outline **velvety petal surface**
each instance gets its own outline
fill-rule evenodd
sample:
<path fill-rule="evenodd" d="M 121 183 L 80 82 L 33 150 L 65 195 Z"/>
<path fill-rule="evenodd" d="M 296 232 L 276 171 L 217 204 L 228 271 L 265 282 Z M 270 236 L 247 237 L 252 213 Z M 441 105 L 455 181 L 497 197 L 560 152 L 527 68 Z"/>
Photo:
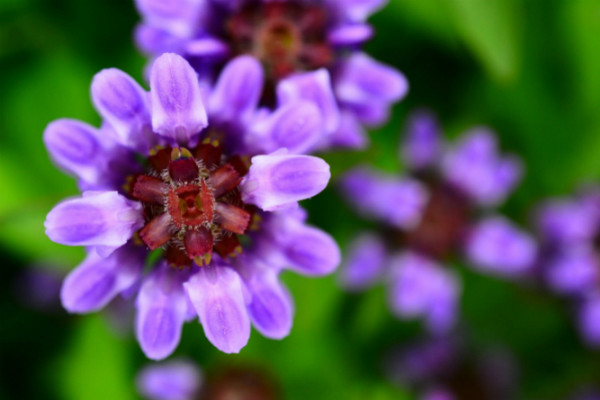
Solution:
<path fill-rule="evenodd" d="M 186 60 L 180 56 L 172 53 L 166 53 L 157 58 L 152 66 L 150 77 L 152 112 L 152 124 L 154 131 L 172 143 L 177 143 L 187 145 L 196 141 L 201 131 L 208 123 L 206 112 L 201 96 L 200 88 L 196 73 Z"/>
<path fill-rule="evenodd" d="M 291 155 L 281 151 L 266 155 L 261 155 L 252 157 L 250 170 L 240 185 L 243 201 L 255 205 L 266 211 L 271 211 L 291 205 L 298 201 L 312 197 L 320 192 L 326 187 L 330 177 L 329 165 L 321 159 L 316 157 L 303 155 Z"/>
<path fill-rule="evenodd" d="M 136 378 L 136 384 L 138 391 L 145 399 L 152 400 L 192 400 L 198 396 L 203 382 L 203 375 L 199 368 L 193 363 L 185 359 L 174 359 L 170 361 L 148 365 L 141 370 Z"/>
<path fill-rule="evenodd" d="M 250 334 L 250 321 L 243 293 L 243 284 L 239 274 L 231 268 L 220 263 L 216 266 L 214 262 L 209 266 L 203 267 L 184 284 L 188 296 L 197 312 L 204 329 L 205 334 L 209 341 L 220 350 L 226 353 L 238 353 L 248 342 Z"/>
<path fill-rule="evenodd" d="M 47 216 L 44 224 L 47 236 L 52 240 L 58 243 L 75 246 L 100 246 L 116 248 L 121 246 L 127 242 L 135 231 L 143 226 L 144 221 L 141 204 L 127 199 L 115 191 L 107 191 L 105 192 L 84 192 L 83 197 L 66 200 L 54 207 Z"/>

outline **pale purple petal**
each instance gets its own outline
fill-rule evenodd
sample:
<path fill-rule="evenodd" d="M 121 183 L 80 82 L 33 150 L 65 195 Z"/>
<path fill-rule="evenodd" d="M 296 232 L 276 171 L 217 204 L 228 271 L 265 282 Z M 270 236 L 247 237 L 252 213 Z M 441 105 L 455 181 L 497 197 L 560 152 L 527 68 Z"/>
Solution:
<path fill-rule="evenodd" d="M 362 234 L 350 243 L 343 267 L 341 271 L 340 278 L 342 284 L 347 290 L 354 291 L 360 291 L 368 288 L 378 281 L 383 275 L 387 254 L 385 244 L 378 236 L 371 234 Z"/>
<path fill-rule="evenodd" d="M 144 264 L 144 255 L 136 248 L 126 245 L 115 251 L 107 258 L 101 257 L 94 252 L 90 252 L 84 261 L 65 278 L 61 290 L 61 301 L 65 309 L 72 313 L 85 313 L 97 311 L 103 308 L 116 296 L 133 285 L 140 278 Z"/>
<path fill-rule="evenodd" d="M 214 37 L 206 36 L 186 41 L 183 51 L 188 56 L 207 58 L 214 58 L 216 62 L 228 54 L 229 50 L 226 43 L 221 40 Z"/>
<path fill-rule="evenodd" d="M 96 182 L 102 173 L 103 151 L 103 147 L 100 138 L 100 131 L 89 125 L 75 120 L 67 119 L 59 119 L 49 124 L 44 132 L 44 143 L 53 161 L 62 169 L 83 181 L 90 183 Z"/>
<path fill-rule="evenodd" d="M 136 230 L 142 227 L 144 223 L 143 212 L 141 204 L 127 199 L 115 191 L 108 191 L 104 192 L 84 192 L 83 197 L 63 201 L 53 208 L 47 216 L 45 222 L 46 234 L 52 240 L 58 243 L 75 246 L 100 246 L 116 248 L 121 246 L 128 241 Z"/>
<path fill-rule="evenodd" d="M 484 206 L 491 206 L 496 205 L 503 201 L 522 177 L 522 165 L 518 159 L 511 157 L 501 157 L 497 149 L 496 138 L 492 132 L 484 128 L 478 128 L 466 134 L 463 138 L 453 149 L 448 152 L 443 161 L 442 170 L 448 181 L 471 197 L 475 201 Z"/>
<path fill-rule="evenodd" d="M 145 355 L 150 359 L 159 360 L 168 357 L 176 348 L 180 340 L 182 328 L 185 321 L 187 309 L 187 302 L 182 283 L 183 279 L 182 271 L 178 271 L 165 264 L 161 263 L 144 282 L 141 287 L 136 302 L 137 311 L 136 320 L 136 337 Z"/>
<path fill-rule="evenodd" d="M 207 2 L 195 0 L 171 0 L 167 1 L 159 0 L 136 0 L 135 2 L 138 9 L 144 20 L 151 25 L 159 27 L 180 36 L 188 36 L 196 29 L 196 25 L 203 13 Z"/>
<path fill-rule="evenodd" d="M 354 21 L 363 21 L 384 6 L 387 2 L 387 0 L 331 0 L 333 4 L 340 10 L 337 10 L 347 18 Z"/>
<path fill-rule="evenodd" d="M 135 42 L 142 52 L 149 54 L 160 54 L 177 49 L 182 46 L 183 39 L 174 35 L 166 30 L 144 24 L 139 24 L 134 31 Z"/>
<path fill-rule="evenodd" d="M 579 310 L 579 325 L 584 341 L 590 346 L 596 347 L 600 345 L 600 294 L 596 293 L 592 293 L 582 303 Z"/>
<path fill-rule="evenodd" d="M 193 400 L 199 395 L 203 379 L 202 373 L 198 367 L 190 361 L 183 359 L 175 359 L 166 362 L 148 365 L 141 370 L 136 378 L 136 384 L 138 391 L 145 399 L 152 400 Z"/>
<path fill-rule="evenodd" d="M 250 56 L 238 56 L 229 62 L 222 71 L 211 96 L 210 103 L 210 110 L 211 122 L 213 118 L 218 121 L 244 121 L 255 111 L 261 96 L 264 83 L 263 69 L 258 60 Z"/>
<path fill-rule="evenodd" d="M 559 293 L 577 295 L 588 291 L 598 285 L 600 277 L 600 261 L 597 256 L 596 251 L 587 244 L 569 246 L 556 253 L 545 263 L 544 268 L 545 279 L 550 287 Z"/>
<path fill-rule="evenodd" d="M 333 238 L 328 234 L 321 230 L 290 219 L 279 233 L 278 241 L 281 247 L 281 250 L 287 261 L 287 267 L 301 274 L 312 276 L 320 276 L 332 273 L 337 267 L 341 260 L 341 256 L 339 247 Z"/>
<path fill-rule="evenodd" d="M 545 239 L 553 243 L 572 244 L 592 240 L 597 230 L 599 219 L 598 211 L 593 207 L 586 203 L 577 199 L 572 200 L 568 199 L 554 199 L 544 204 L 538 215 L 538 225 L 541 232 Z"/>
<path fill-rule="evenodd" d="M 250 334 L 250 321 L 243 293 L 243 284 L 239 275 L 231 268 L 220 264 L 207 266 L 202 268 L 184 284 L 188 296 L 195 308 L 204 329 L 205 335 L 212 344 L 225 353 L 238 353 L 248 342 Z"/>
<path fill-rule="evenodd" d="M 533 267 L 537 257 L 537 246 L 533 238 L 503 217 L 496 216 L 483 220 L 473 227 L 468 237 L 465 249 L 467 256 L 477 269 L 505 276 L 517 276 L 525 274 Z"/>
<path fill-rule="evenodd" d="M 245 284 L 251 295 L 251 299 L 248 305 L 248 312 L 254 326 L 262 335 L 274 339 L 281 339 L 289 335 L 292 328 L 294 309 L 290 295 L 279 280 L 277 275 L 278 271 L 254 257 L 247 257 L 239 261 L 240 266 L 239 270 Z"/>
<path fill-rule="evenodd" d="M 434 115 L 426 111 L 420 111 L 412 114 L 408 121 L 405 138 L 401 145 L 400 154 L 403 161 L 410 167 L 414 169 L 421 169 L 434 166 L 440 160 L 443 145 L 441 135 L 441 130 Z"/>
<path fill-rule="evenodd" d="M 329 165 L 321 159 L 316 157 L 303 155 L 291 155 L 280 151 L 267 155 L 253 156 L 251 166 L 240 186 L 244 202 L 256 205 L 266 211 L 272 211 L 293 204 L 298 201 L 312 197 L 320 192 L 326 187 L 330 177 Z"/>
<path fill-rule="evenodd" d="M 411 318 L 420 317 L 425 319 L 429 330 L 436 334 L 442 334 L 450 330 L 455 323 L 460 285 L 455 275 L 440 265 L 429 259 L 416 254 L 407 252 L 394 257 L 390 263 L 392 275 L 390 297 L 392 309 L 402 318 Z"/>
<path fill-rule="evenodd" d="M 196 141 L 201 131 L 208 123 L 206 112 L 201 96 L 200 87 L 196 73 L 186 60 L 180 56 L 172 53 L 166 53 L 157 58 L 152 67 L 150 81 L 152 109 L 152 124 L 154 131 L 171 142 L 187 145 Z"/>
<path fill-rule="evenodd" d="M 154 137 L 151 130 L 150 121 L 148 94 L 127 73 L 115 68 L 102 70 L 94 76 L 91 87 L 91 95 L 94 106 L 103 118 L 113 129 L 116 134 L 116 141 L 125 146 L 141 152 L 147 152 L 154 144 Z"/>
<path fill-rule="evenodd" d="M 359 167 L 349 172 L 342 178 L 341 187 L 346 199 L 357 208 L 359 212 L 366 216 L 374 217 L 385 223 L 404 229 L 413 227 L 420 221 L 428 196 L 426 189 L 421 183 L 415 180 L 401 179 L 386 176 L 367 167 Z"/>
<path fill-rule="evenodd" d="M 329 43 L 335 46 L 351 46 L 363 43 L 372 37 L 373 33 L 373 30 L 371 26 L 367 24 L 357 23 L 359 24 L 344 24 L 336 27 L 329 31 L 327 35 Z"/>
<path fill-rule="evenodd" d="M 304 100 L 312 102 L 319 108 L 324 125 L 325 132 L 331 134 L 337 130 L 340 122 L 340 113 L 332 87 L 329 72 L 323 68 L 316 71 L 298 74 L 283 80 L 277 85 L 277 97 L 281 106 L 299 100 Z"/>
<path fill-rule="evenodd" d="M 324 147 L 341 147 L 361 150 L 367 148 L 369 144 L 367 133 L 362 125 L 353 113 L 347 110 L 342 110 L 340 123 L 338 128 L 329 139 L 328 143 L 326 143 Z"/>
<path fill-rule="evenodd" d="M 268 117 L 264 119 L 253 127 L 253 133 L 259 137 L 258 141 L 262 142 L 267 152 L 275 151 L 281 148 L 285 148 L 292 154 L 300 154 L 310 152 L 323 137 L 323 127 L 320 110 L 312 103 L 307 101 L 298 101 L 292 102 L 280 107 Z"/>

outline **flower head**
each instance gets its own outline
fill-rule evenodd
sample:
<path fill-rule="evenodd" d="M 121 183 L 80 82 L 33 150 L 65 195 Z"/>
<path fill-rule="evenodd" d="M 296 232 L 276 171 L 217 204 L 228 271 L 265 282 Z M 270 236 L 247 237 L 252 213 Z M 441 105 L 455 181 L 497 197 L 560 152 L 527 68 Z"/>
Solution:
<path fill-rule="evenodd" d="M 123 72 L 114 69 L 101 71 L 92 82 L 92 99 L 104 121 L 101 130 L 73 120 L 57 120 L 47 127 L 44 139 L 50 153 L 58 165 L 78 178 L 83 195 L 60 202 L 48 215 L 45 223 L 47 236 L 58 243 L 88 247 L 87 258 L 64 281 L 61 294 L 63 304 L 70 312 L 83 313 L 99 310 L 118 295 L 135 296 L 137 338 L 148 358 L 159 359 L 168 356 L 178 344 L 183 322 L 198 316 L 210 341 L 225 352 L 238 352 L 249 339 L 251 321 L 260 332 L 271 338 L 283 338 L 291 329 L 293 309 L 289 295 L 278 279 L 279 272 L 285 267 L 312 276 L 331 273 L 339 261 L 339 250 L 330 235 L 305 224 L 305 215 L 296 202 L 316 195 L 326 186 L 330 176 L 328 164 L 317 157 L 293 154 L 285 148 L 270 154 L 258 154 L 246 140 L 257 110 L 251 94 L 230 72 L 242 64 L 254 65 L 249 58 L 234 59 L 224 71 L 214 92 L 204 95 L 190 65 L 178 55 L 166 54 L 156 59 L 151 71 L 150 93 L 145 91 Z M 289 121 L 280 116 L 280 127 L 267 130 L 269 134 L 294 123 L 292 114 Z M 235 90 L 246 90 L 247 99 Z M 222 100 L 229 94 L 232 102 Z"/>
<path fill-rule="evenodd" d="M 401 317 L 424 317 L 431 332 L 442 333 L 451 328 L 455 320 L 458 299 L 461 288 L 457 277 L 446 265 L 458 256 L 464 255 L 474 267 L 483 272 L 511 277 L 524 275 L 533 265 L 537 251 L 533 239 L 501 215 L 479 215 L 505 199 L 520 178 L 520 162 L 511 156 L 501 156 L 498 152 L 495 136 L 488 129 L 476 129 L 466 134 L 456 145 L 446 148 L 441 141 L 436 120 L 429 113 L 419 112 L 409 122 L 406 140 L 400 150 L 401 157 L 410 170 L 410 175 L 405 177 L 388 176 L 366 167 L 359 167 L 349 172 L 341 182 L 343 193 L 362 215 L 378 220 L 381 224 L 380 233 L 363 234 L 351 245 L 342 276 L 343 284 L 350 289 L 361 290 L 383 278 L 391 285 L 390 300 L 392 309 Z"/>
<path fill-rule="evenodd" d="M 407 81 L 402 74 L 390 67 L 380 63 L 358 50 L 359 46 L 373 35 L 372 28 L 364 21 L 374 12 L 384 5 L 385 0 L 310 0 L 272 1 L 268 0 L 204 1 L 177 0 L 168 3 L 152 0 L 136 0 L 137 6 L 143 20 L 136 33 L 137 43 L 143 51 L 154 57 L 166 51 L 178 53 L 190 61 L 204 80 L 212 81 L 214 73 L 225 61 L 240 55 L 250 55 L 259 61 L 265 76 L 266 87 L 260 96 L 260 104 L 272 108 L 276 103 L 281 106 L 298 99 L 310 100 L 316 104 L 324 124 L 318 148 L 333 146 L 361 147 L 367 144 L 362 125 L 379 125 L 387 119 L 390 105 L 404 97 L 408 89 Z"/>

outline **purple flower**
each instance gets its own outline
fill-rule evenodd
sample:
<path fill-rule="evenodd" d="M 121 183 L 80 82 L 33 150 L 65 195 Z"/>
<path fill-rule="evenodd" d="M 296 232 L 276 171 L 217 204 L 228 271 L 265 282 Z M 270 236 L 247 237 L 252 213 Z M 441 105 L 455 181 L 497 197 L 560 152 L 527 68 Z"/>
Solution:
<path fill-rule="evenodd" d="M 456 319 L 461 286 L 457 276 L 447 265 L 458 256 L 464 256 L 474 268 L 486 273 L 507 277 L 521 277 L 529 273 L 537 258 L 537 246 L 532 237 L 505 218 L 490 212 L 490 208 L 504 200 L 520 179 L 522 165 L 516 158 L 499 154 L 495 137 L 488 129 L 471 130 L 453 146 L 443 145 L 436 119 L 426 112 L 420 110 L 410 118 L 405 141 L 398 152 L 410 169 L 410 175 L 402 177 L 385 175 L 366 167 L 359 167 L 346 174 L 341 181 L 342 191 L 351 204 L 364 216 L 372 218 L 381 223 L 380 232 L 362 235 L 350 247 L 341 279 L 344 286 L 352 290 L 362 290 L 381 279 L 389 283 L 391 309 L 402 318 L 423 317 L 431 333 L 443 333 L 451 329 Z"/>
<path fill-rule="evenodd" d="M 305 100 L 314 104 L 322 122 L 315 148 L 340 147 L 362 148 L 368 143 L 362 125 L 375 126 L 384 123 L 388 117 L 390 106 L 404 97 L 408 90 L 407 80 L 400 72 L 375 60 L 359 50 L 360 46 L 372 36 L 372 28 L 364 21 L 385 4 L 386 0 L 321 0 L 303 1 L 237 0 L 233 1 L 211 0 L 199 1 L 179 0 L 166 3 L 155 0 L 135 0 L 143 21 L 136 30 L 136 41 L 141 50 L 154 58 L 166 51 L 182 55 L 194 66 L 203 81 L 212 82 L 216 71 L 227 61 L 239 55 L 251 55 L 259 61 L 265 78 L 265 87 L 257 99 L 262 106 L 272 108 L 276 104 L 282 107 L 293 101 Z M 238 77 L 240 84 L 251 85 L 241 73 Z"/>
<path fill-rule="evenodd" d="M 48 215 L 45 223 L 47 236 L 58 243 L 87 247 L 87 257 L 64 281 L 61 297 L 64 307 L 75 314 L 100 310 L 119 294 L 135 295 L 137 338 L 145 354 L 151 359 L 161 359 L 172 353 L 179 341 L 183 323 L 198 316 L 209 341 L 226 353 L 238 352 L 248 341 L 251 323 L 265 336 L 276 339 L 284 338 L 291 329 L 293 314 L 291 298 L 279 279 L 279 272 L 286 268 L 312 277 L 331 273 L 340 261 L 339 248 L 329 235 L 305 224 L 306 216 L 296 202 L 320 193 L 330 180 L 329 166 L 320 158 L 296 154 L 284 149 L 268 154 L 257 154 L 248 133 L 255 125 L 258 86 L 251 83 L 251 76 L 241 83 L 236 71 L 246 65 L 250 75 L 260 80 L 260 69 L 251 57 L 240 57 L 230 62 L 220 77 L 216 88 L 210 93 L 203 92 L 190 65 L 179 55 L 165 54 L 157 58 L 150 72 L 150 92 L 145 91 L 123 72 L 112 69 L 99 72 L 92 83 L 92 99 L 103 119 L 101 130 L 70 119 L 49 124 L 43 138 L 52 157 L 61 168 L 78 178 L 83 194 L 59 203 Z M 270 140 L 294 130 L 295 117 L 293 113 L 262 132 Z M 158 252 L 149 271 L 144 268 L 150 252 Z"/>
<path fill-rule="evenodd" d="M 139 393 L 147 400 L 193 400 L 198 398 L 203 382 L 203 376 L 202 372 L 195 364 L 190 361 L 182 359 L 178 359 L 150 365 L 142 369 L 138 374 L 136 380 L 136 385 Z"/>
<path fill-rule="evenodd" d="M 537 214 L 537 223 L 542 245 L 540 260 L 540 269 L 542 277 L 549 288 L 554 292 L 572 299 L 576 307 L 579 329 L 584 340 L 588 345 L 596 347 L 600 345 L 600 278 L 599 274 L 600 256 L 597 246 L 600 229 L 600 203 L 597 188 L 589 188 L 573 198 L 550 199 L 541 205 Z"/>

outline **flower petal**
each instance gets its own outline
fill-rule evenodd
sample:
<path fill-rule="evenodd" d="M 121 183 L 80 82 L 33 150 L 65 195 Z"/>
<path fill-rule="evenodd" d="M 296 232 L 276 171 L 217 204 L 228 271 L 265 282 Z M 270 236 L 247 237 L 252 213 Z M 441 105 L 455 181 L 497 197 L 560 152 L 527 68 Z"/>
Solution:
<path fill-rule="evenodd" d="M 334 0 L 332 4 L 336 5 L 340 12 L 349 19 L 353 21 L 364 21 L 372 14 L 384 6 L 387 2 L 387 0 Z"/>
<path fill-rule="evenodd" d="M 218 265 L 214 263 L 209 266 L 203 267 L 184 284 L 188 296 L 197 312 L 204 329 L 205 334 L 210 342 L 225 353 L 237 353 L 247 344 L 250 334 L 250 322 L 243 295 L 242 281 L 238 273 L 228 266 Z"/>
<path fill-rule="evenodd" d="M 298 201 L 309 198 L 321 192 L 326 186 L 330 178 L 329 164 L 317 157 L 302 155 L 289 155 L 279 151 L 268 155 L 261 155 L 253 157 L 251 166 L 248 173 L 240 185 L 244 202 L 256 205 L 266 211 L 270 211 L 293 204 Z"/>
<path fill-rule="evenodd" d="M 102 172 L 101 164 L 103 151 L 102 144 L 99 138 L 100 132 L 95 128 L 79 121 L 68 119 L 61 119 L 53 122 L 48 125 L 44 132 L 44 143 L 52 159 L 60 168 L 84 181 L 88 183 L 93 183 L 99 180 L 99 176 Z"/>
<path fill-rule="evenodd" d="M 562 244 L 574 244 L 593 239 L 596 232 L 599 220 L 599 214 L 596 207 L 591 207 L 579 199 L 555 199 L 546 202 L 542 207 L 538 215 L 537 224 L 545 240 L 555 243 Z"/>
<path fill-rule="evenodd" d="M 142 285 L 136 301 L 137 312 L 136 321 L 136 337 L 145 355 L 150 359 L 157 360 L 166 358 L 174 351 L 180 340 L 182 328 L 187 312 L 187 301 L 182 285 L 182 271 L 177 271 L 164 264 L 160 264 L 157 270 L 146 279 Z"/>
<path fill-rule="evenodd" d="M 329 143 L 326 143 L 324 147 L 341 147 L 359 150 L 366 149 L 369 144 L 369 140 L 367 133 L 362 125 L 354 114 L 348 110 L 344 110 L 341 114 L 340 124 L 338 128 L 329 139 Z"/>
<path fill-rule="evenodd" d="M 354 205 L 362 214 L 368 217 L 374 217 L 390 225 L 403 229 L 414 227 L 420 220 L 428 199 L 426 188 L 418 180 L 402 179 L 386 176 L 367 167 L 358 167 L 345 174 L 341 181 L 341 188 L 348 201 Z"/>
<path fill-rule="evenodd" d="M 118 69 L 112 68 L 102 70 L 94 76 L 91 87 L 91 96 L 95 107 L 105 121 L 109 123 L 117 135 L 116 139 L 120 144 L 141 152 L 147 152 L 154 144 L 154 137 L 151 129 L 150 122 L 148 95 L 129 75 Z"/>
<path fill-rule="evenodd" d="M 82 263 L 66 277 L 61 290 L 61 300 L 65 309 L 72 313 L 85 313 L 97 311 L 103 308 L 117 295 L 129 288 L 140 278 L 144 264 L 144 256 L 138 249 L 127 246 L 123 246 L 106 258 L 100 257 L 96 252 L 90 252 Z"/>
<path fill-rule="evenodd" d="M 197 366 L 190 361 L 183 359 L 175 359 L 170 361 L 146 366 L 136 377 L 136 384 L 139 393 L 147 399 L 152 400 L 190 400 L 198 396 L 203 380 L 202 373 Z"/>
<path fill-rule="evenodd" d="M 252 131 L 261 138 L 256 142 L 261 142 L 267 152 L 275 151 L 281 148 L 286 148 L 291 154 L 300 154 L 309 152 L 314 148 L 317 143 L 323 139 L 323 127 L 320 110 L 313 103 L 305 101 L 296 101 L 287 104 L 278 108 L 275 112 L 255 126 Z"/>
<path fill-rule="evenodd" d="M 159 0 L 135 0 L 136 6 L 146 22 L 152 25 L 169 31 L 179 36 L 188 36 L 196 29 L 196 25 L 205 8 L 205 2 L 194 0 L 171 0 L 167 1 Z"/>
<path fill-rule="evenodd" d="M 253 324 L 258 331 L 265 336 L 274 339 L 281 339 L 287 336 L 292 329 L 294 309 L 290 295 L 277 277 L 277 270 L 265 264 L 254 257 L 246 257 L 240 261 L 241 275 L 246 287 L 249 291 L 251 295 L 251 299 L 248 305 L 248 312 Z"/>
<path fill-rule="evenodd" d="M 52 209 L 45 219 L 46 235 L 55 242 L 67 245 L 80 246 L 103 246 L 117 248 L 125 244 L 136 230 L 143 226 L 144 221 L 142 207 L 140 203 L 126 199 L 115 191 L 108 191 L 104 192 L 84 192 L 83 197 L 64 201 Z"/>
<path fill-rule="evenodd" d="M 344 63 L 340 74 L 336 77 L 335 92 L 338 98 L 344 103 L 361 105 L 374 103 L 387 104 L 396 102 L 405 97 L 408 92 L 409 85 L 407 80 L 403 74 L 391 67 L 383 64 L 363 53 L 355 53 L 348 58 Z"/>
<path fill-rule="evenodd" d="M 236 122 L 243 121 L 249 117 L 255 110 L 262 94 L 262 90 L 264 83 L 264 79 L 262 67 L 256 59 L 250 56 L 238 56 L 227 64 L 222 71 L 212 93 L 210 100 L 210 112 L 211 120 Z"/>
<path fill-rule="evenodd" d="M 507 276 L 518 276 L 527 272 L 533 267 L 537 257 L 537 246 L 533 238 L 528 234 L 522 231 L 504 217 L 497 216 L 483 220 L 473 227 L 466 244 L 466 254 L 477 269 Z"/>
<path fill-rule="evenodd" d="M 385 245 L 380 238 L 372 234 L 363 234 L 351 242 L 348 253 L 345 258 L 344 267 L 341 271 L 340 278 L 343 286 L 350 291 L 361 291 L 373 285 L 383 274 L 387 255 Z"/>
<path fill-rule="evenodd" d="M 329 43 L 335 46 L 351 46 L 360 44 L 371 38 L 373 34 L 373 28 L 367 24 L 357 23 L 359 24 L 343 24 L 329 31 L 327 35 Z"/>
<path fill-rule="evenodd" d="M 407 125 L 405 139 L 400 150 L 401 157 L 408 166 L 414 169 L 421 169 L 433 166 L 440 158 L 443 144 L 440 135 L 441 131 L 437 120 L 433 114 L 427 111 L 423 110 L 412 114 Z"/>
<path fill-rule="evenodd" d="M 587 244 L 572 245 L 565 248 L 555 254 L 545 263 L 544 268 L 545 279 L 550 287 L 558 293 L 576 295 L 587 292 L 597 286 L 600 281 L 600 261 L 594 249 Z"/>
<path fill-rule="evenodd" d="M 338 107 L 332 87 L 329 72 L 323 68 L 319 70 L 295 75 L 285 79 L 280 82 L 277 87 L 277 97 L 280 105 L 282 105 L 299 100 L 304 100 L 312 102 L 319 108 L 324 125 L 325 132 L 332 133 L 336 131 L 340 122 L 340 111 Z"/>
<path fill-rule="evenodd" d="M 600 294 L 594 292 L 586 297 L 580 307 L 578 315 L 579 321 L 579 325 L 583 338 L 588 345 L 596 347 L 600 345 Z"/>
<path fill-rule="evenodd" d="M 152 110 L 152 124 L 154 131 L 171 142 L 187 145 L 196 141 L 201 131 L 208 123 L 206 112 L 201 96 L 200 87 L 196 73 L 186 60 L 180 56 L 172 53 L 166 53 L 157 58 L 152 67 L 150 79 Z"/>

